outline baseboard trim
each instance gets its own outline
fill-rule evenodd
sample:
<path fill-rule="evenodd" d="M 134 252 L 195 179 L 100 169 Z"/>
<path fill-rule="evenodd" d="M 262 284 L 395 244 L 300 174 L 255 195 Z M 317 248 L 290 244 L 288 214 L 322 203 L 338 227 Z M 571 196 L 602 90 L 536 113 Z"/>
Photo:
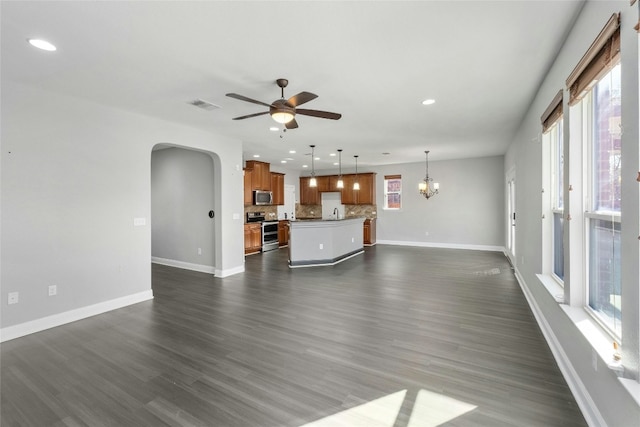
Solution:
<path fill-rule="evenodd" d="M 472 250 L 505 252 L 505 248 L 502 246 L 482 245 L 462 244 L 441 243 L 433 242 L 418 242 L 404 241 L 382 240 L 378 240 L 376 244 L 385 245 L 397 245 L 401 246 L 426 247 L 456 249 L 461 249 Z"/>
<path fill-rule="evenodd" d="M 562 374 L 570 389 L 585 419 L 589 426 L 594 426 L 607 427 L 606 423 L 594 402 L 565 352 L 562 346 L 542 312 L 527 285 L 524 279 L 516 268 L 514 268 L 514 273 L 517 280 L 540 328 L 549 346 Z"/>
<path fill-rule="evenodd" d="M 175 260 L 157 257 L 152 257 L 152 263 L 164 265 L 189 270 L 206 273 L 217 275 L 215 267 L 211 266 L 203 265 Z"/>
<path fill-rule="evenodd" d="M 150 288 L 149 290 L 80 308 L 56 314 L 16 325 L 7 327 L 0 329 L 0 343 L 62 325 L 84 319 L 110 311 L 153 299 L 153 293 Z"/>
<path fill-rule="evenodd" d="M 244 265 L 242 265 L 237 267 L 229 269 L 222 270 L 220 269 L 216 269 L 214 275 L 221 278 L 227 277 L 232 275 L 241 273 L 245 272 L 245 268 Z"/>

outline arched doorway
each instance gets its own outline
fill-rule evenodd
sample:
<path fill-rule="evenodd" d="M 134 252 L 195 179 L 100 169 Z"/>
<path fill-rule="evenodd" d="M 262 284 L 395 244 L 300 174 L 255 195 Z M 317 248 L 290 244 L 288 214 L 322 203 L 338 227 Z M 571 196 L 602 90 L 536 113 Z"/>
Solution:
<path fill-rule="evenodd" d="M 182 268 L 214 274 L 216 267 L 216 226 L 215 222 L 216 202 L 215 185 L 216 179 L 214 154 L 189 148 L 162 144 L 153 147 L 151 155 L 151 248 L 152 262 Z"/>

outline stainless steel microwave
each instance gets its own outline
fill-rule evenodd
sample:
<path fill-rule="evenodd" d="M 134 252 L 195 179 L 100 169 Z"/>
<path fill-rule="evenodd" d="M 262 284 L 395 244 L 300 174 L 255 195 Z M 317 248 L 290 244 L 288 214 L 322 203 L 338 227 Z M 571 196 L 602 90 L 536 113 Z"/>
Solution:
<path fill-rule="evenodd" d="M 269 191 L 254 190 L 253 195 L 253 204 L 256 205 L 272 205 L 273 203 L 273 192 Z"/>

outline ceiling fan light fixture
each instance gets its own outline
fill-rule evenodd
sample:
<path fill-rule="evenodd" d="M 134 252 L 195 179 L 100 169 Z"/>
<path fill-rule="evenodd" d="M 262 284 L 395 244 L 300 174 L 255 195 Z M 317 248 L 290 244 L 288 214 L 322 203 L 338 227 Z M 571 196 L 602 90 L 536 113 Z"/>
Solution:
<path fill-rule="evenodd" d="M 271 113 L 271 117 L 277 122 L 283 124 L 285 124 L 293 120 L 294 116 L 295 115 L 290 112 L 286 111 L 276 111 Z"/>

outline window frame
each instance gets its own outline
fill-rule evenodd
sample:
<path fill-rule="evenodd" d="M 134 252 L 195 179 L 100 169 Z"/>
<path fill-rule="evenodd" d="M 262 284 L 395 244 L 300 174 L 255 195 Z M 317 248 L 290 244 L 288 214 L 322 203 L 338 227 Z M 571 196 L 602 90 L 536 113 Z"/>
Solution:
<path fill-rule="evenodd" d="M 395 175 L 384 175 L 383 186 L 384 190 L 383 191 L 384 201 L 383 210 L 392 211 L 398 211 L 402 210 L 402 177 L 399 173 Z M 398 194 L 399 207 L 389 207 L 389 195 L 393 195 Z M 389 191 L 388 181 L 393 181 L 396 180 L 400 182 L 400 187 L 399 191 Z"/>
<path fill-rule="evenodd" d="M 614 229 L 618 223 L 622 227 L 622 214 L 613 210 L 595 210 L 596 186 L 594 164 L 596 155 L 594 144 L 596 143 L 594 121 L 595 112 L 594 93 L 599 83 L 617 67 L 621 67 L 619 61 L 590 88 L 580 101 L 582 108 L 582 131 L 583 159 L 583 179 L 584 197 L 582 217 L 583 238 L 584 244 L 583 249 L 582 264 L 584 283 L 583 287 L 584 297 L 583 306 L 585 310 L 611 337 L 620 342 L 622 335 L 622 313 L 620 313 L 619 327 L 612 327 L 595 308 L 590 305 L 592 290 L 591 272 L 593 268 L 592 261 L 592 226 L 595 221 L 609 221 Z M 619 272 L 621 264 L 617 266 Z"/>

